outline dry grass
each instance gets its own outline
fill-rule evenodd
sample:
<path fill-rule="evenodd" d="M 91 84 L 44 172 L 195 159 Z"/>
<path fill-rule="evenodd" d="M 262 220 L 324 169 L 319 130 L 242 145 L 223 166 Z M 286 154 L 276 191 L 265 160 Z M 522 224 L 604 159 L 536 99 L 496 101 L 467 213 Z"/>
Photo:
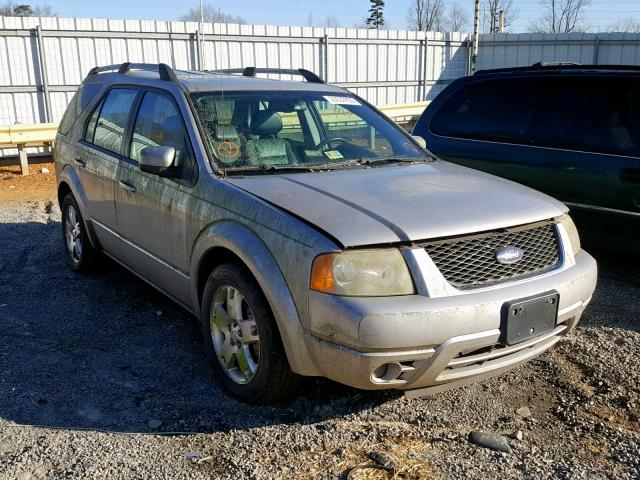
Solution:
<path fill-rule="evenodd" d="M 383 442 L 376 444 L 357 443 L 349 445 L 342 451 L 340 456 L 336 455 L 336 450 L 329 447 L 326 437 L 323 450 L 307 452 L 310 458 L 308 471 L 297 478 L 301 480 L 324 478 L 339 474 L 341 478 L 351 480 L 410 480 L 443 478 L 442 472 L 426 461 L 426 453 L 431 447 L 430 442 L 407 435 L 400 437 L 387 439 Z M 388 462 L 387 468 L 381 464 Z"/>

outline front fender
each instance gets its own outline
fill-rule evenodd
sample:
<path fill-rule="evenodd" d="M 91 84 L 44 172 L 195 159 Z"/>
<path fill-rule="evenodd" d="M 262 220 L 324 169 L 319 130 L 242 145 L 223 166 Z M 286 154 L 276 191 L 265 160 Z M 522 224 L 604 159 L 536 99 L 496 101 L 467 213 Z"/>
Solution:
<path fill-rule="evenodd" d="M 296 306 L 287 283 L 275 259 L 265 244 L 257 234 L 244 225 L 233 221 L 221 221 L 205 229 L 196 241 L 192 256 L 191 275 L 192 302 L 200 319 L 200 304 L 198 296 L 198 281 L 202 260 L 208 251 L 215 248 L 223 248 L 230 251 L 238 257 L 251 272 L 262 290 L 273 312 L 284 346 L 289 363 L 293 371 L 302 375 L 318 375 L 304 340 L 304 333 Z"/>

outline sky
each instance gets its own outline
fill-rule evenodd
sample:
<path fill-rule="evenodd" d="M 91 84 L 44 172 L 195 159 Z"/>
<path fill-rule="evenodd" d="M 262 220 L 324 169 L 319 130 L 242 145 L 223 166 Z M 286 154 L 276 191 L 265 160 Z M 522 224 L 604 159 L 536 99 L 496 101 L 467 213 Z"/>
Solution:
<path fill-rule="evenodd" d="M 369 0 L 320 0 L 316 1 L 302 0 L 204 0 L 228 14 L 241 17 L 251 24 L 306 25 L 310 13 L 318 23 L 329 15 L 337 18 L 342 27 L 351 27 L 363 21 L 369 7 Z M 29 2 L 33 5 L 49 4 L 62 17 L 143 19 L 164 20 L 177 20 L 188 8 L 200 6 L 197 0 L 50 0 Z M 640 22 L 640 0 L 592 0 L 586 19 L 591 31 L 603 30 L 617 20 L 631 17 Z M 526 32 L 531 22 L 540 16 L 540 0 L 513 0 L 514 6 L 519 13 L 517 22 L 509 28 L 512 32 Z M 407 27 L 407 12 L 411 0 L 386 0 L 385 16 L 391 28 L 402 29 Z M 474 0 L 444 0 L 445 4 L 458 3 L 467 8 L 471 19 Z"/>

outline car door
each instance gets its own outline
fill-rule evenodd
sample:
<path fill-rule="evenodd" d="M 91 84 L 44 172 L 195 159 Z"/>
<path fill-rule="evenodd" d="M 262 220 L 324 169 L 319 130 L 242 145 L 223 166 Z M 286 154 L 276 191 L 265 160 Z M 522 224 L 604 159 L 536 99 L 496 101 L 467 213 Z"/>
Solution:
<path fill-rule="evenodd" d="M 97 236 L 103 248 L 116 257 L 122 256 L 122 246 L 117 231 L 117 220 L 114 200 L 116 175 L 129 119 L 139 91 L 135 88 L 117 87 L 109 90 L 88 117 L 83 137 L 79 143 L 76 157 L 74 161 L 82 182 L 87 199 L 88 212 Z"/>
<path fill-rule="evenodd" d="M 126 157 L 120 161 L 117 173 L 115 200 L 118 229 L 127 247 L 127 264 L 145 278 L 177 300 L 186 304 L 190 304 L 189 265 L 190 257 L 187 242 L 187 223 L 190 215 L 189 207 L 192 203 L 192 188 L 196 175 L 193 151 L 180 109 L 170 93 L 153 89 L 144 91 L 131 126 Z M 164 174 L 158 175 L 142 172 L 139 167 L 140 154 L 145 147 L 166 146 L 174 147 L 176 152 L 174 163 Z"/>

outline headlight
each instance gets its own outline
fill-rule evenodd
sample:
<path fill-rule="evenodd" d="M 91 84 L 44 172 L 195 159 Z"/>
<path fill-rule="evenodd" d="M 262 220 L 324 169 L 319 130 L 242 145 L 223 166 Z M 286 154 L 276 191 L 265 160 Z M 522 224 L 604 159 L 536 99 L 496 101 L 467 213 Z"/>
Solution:
<path fill-rule="evenodd" d="M 358 250 L 320 255 L 315 260 L 312 268 L 311 279 L 311 288 L 322 292 L 346 296 L 379 296 L 406 295 L 414 293 L 413 283 L 405 261 L 399 250 L 395 249 L 386 249 L 382 250 Z"/>
<path fill-rule="evenodd" d="M 581 249 L 581 245 L 579 235 L 576 227 L 573 221 L 569 215 L 567 213 L 558 219 L 559 223 L 562 224 L 570 240 L 574 255 L 578 253 Z"/>

